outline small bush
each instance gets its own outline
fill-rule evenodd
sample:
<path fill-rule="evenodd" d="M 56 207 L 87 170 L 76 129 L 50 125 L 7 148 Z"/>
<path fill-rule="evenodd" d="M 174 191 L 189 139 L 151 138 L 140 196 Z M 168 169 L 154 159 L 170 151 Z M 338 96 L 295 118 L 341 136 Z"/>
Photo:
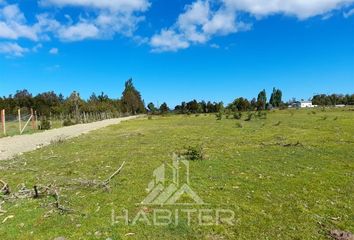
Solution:
<path fill-rule="evenodd" d="M 65 121 L 64 119 L 63 126 L 70 126 L 75 125 L 77 124 L 70 119 L 66 119 Z"/>
<path fill-rule="evenodd" d="M 178 156 L 184 158 L 184 159 L 194 161 L 199 160 L 203 160 L 204 158 L 203 150 L 202 147 L 198 146 L 188 146 L 182 151 L 178 154 Z"/>
<path fill-rule="evenodd" d="M 236 118 L 238 120 L 242 118 L 242 113 L 240 112 L 235 112 L 233 115 L 235 120 Z"/>
<path fill-rule="evenodd" d="M 199 117 L 201 115 L 199 114 L 195 114 L 195 117 Z"/>
<path fill-rule="evenodd" d="M 254 115 L 253 113 L 249 112 L 246 119 L 244 120 L 247 121 L 251 121 Z"/>
<path fill-rule="evenodd" d="M 275 126 L 279 126 L 281 123 L 281 121 L 279 121 L 275 124 L 273 125 Z"/>
<path fill-rule="evenodd" d="M 51 129 L 51 127 L 50 120 L 49 122 L 46 118 L 42 118 L 41 122 L 42 123 L 38 126 L 39 130 L 47 130 Z"/>
<path fill-rule="evenodd" d="M 243 126 L 240 122 L 236 122 L 236 123 L 235 127 L 238 128 L 243 128 Z"/>
<path fill-rule="evenodd" d="M 337 116 L 333 119 L 335 121 L 339 118 Z"/>
<path fill-rule="evenodd" d="M 266 119 L 267 117 L 267 112 L 258 111 L 257 116 L 258 118 L 262 119 Z"/>
<path fill-rule="evenodd" d="M 222 120 L 223 115 L 222 112 L 220 112 L 215 115 L 216 116 L 216 120 Z"/>
<path fill-rule="evenodd" d="M 150 116 L 152 115 L 148 116 L 148 120 L 152 120 L 152 116 Z"/>
<path fill-rule="evenodd" d="M 329 116 L 322 116 L 321 120 L 326 120 L 328 117 Z"/>

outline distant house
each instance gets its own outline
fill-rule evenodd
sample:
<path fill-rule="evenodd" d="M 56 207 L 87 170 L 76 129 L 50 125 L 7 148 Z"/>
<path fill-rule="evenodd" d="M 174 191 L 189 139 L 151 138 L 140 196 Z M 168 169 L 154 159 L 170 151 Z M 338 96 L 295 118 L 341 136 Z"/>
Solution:
<path fill-rule="evenodd" d="M 310 108 L 317 107 L 317 105 L 313 105 L 312 102 L 313 101 L 299 101 L 291 103 L 288 107 L 291 108 Z"/>
<path fill-rule="evenodd" d="M 312 104 L 312 101 L 301 101 L 300 104 L 300 108 L 312 108 L 316 106 Z"/>

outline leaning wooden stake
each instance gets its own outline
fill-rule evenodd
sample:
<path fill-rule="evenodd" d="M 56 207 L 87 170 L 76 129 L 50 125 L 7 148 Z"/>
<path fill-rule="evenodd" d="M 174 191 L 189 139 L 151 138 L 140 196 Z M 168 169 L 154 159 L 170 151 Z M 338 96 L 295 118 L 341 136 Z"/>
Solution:
<path fill-rule="evenodd" d="M 0 193 L 4 193 L 2 194 L 7 195 L 10 193 L 10 189 L 8 184 L 2 180 L 0 180 L 0 184 L 3 186 L 0 188 Z"/>
<path fill-rule="evenodd" d="M 104 181 L 103 180 L 103 185 L 107 186 L 114 177 L 120 173 L 123 168 L 125 164 L 125 160 L 120 167 L 107 179 Z"/>

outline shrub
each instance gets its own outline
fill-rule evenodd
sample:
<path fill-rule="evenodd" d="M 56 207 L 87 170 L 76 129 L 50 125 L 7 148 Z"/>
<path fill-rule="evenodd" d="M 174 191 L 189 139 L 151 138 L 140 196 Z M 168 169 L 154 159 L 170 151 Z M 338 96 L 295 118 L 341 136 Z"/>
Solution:
<path fill-rule="evenodd" d="M 64 119 L 63 126 L 70 126 L 75 125 L 77 124 L 70 119 L 66 119 L 65 121 Z"/>
<path fill-rule="evenodd" d="M 246 119 L 245 120 L 245 121 L 249 121 L 252 120 L 252 119 L 254 115 L 253 113 L 249 112 Z"/>
<path fill-rule="evenodd" d="M 216 116 L 216 120 L 222 120 L 223 115 L 222 112 L 218 112 L 215 116 Z"/>
<path fill-rule="evenodd" d="M 243 128 L 243 126 L 240 122 L 236 122 L 236 126 L 234 127 L 239 128 Z"/>
<path fill-rule="evenodd" d="M 329 116 L 322 116 L 321 120 L 326 120 L 328 117 Z"/>
<path fill-rule="evenodd" d="M 202 147 L 198 146 L 188 146 L 182 151 L 178 154 L 178 156 L 184 158 L 184 159 L 194 161 L 199 160 L 203 160 L 204 158 L 203 150 Z"/>
<path fill-rule="evenodd" d="M 242 118 L 242 113 L 240 112 L 236 112 L 233 114 L 234 118 L 238 120 Z"/>
<path fill-rule="evenodd" d="M 279 121 L 275 124 L 273 125 L 275 126 L 279 126 L 281 123 L 281 121 Z"/>
<path fill-rule="evenodd" d="M 152 120 L 152 116 L 150 114 L 148 117 L 148 120 Z"/>
<path fill-rule="evenodd" d="M 258 118 L 262 119 L 266 119 L 267 117 L 267 113 L 266 112 L 258 111 L 257 116 Z"/>
<path fill-rule="evenodd" d="M 41 130 L 47 130 L 51 129 L 51 127 L 50 120 L 49 122 L 46 118 L 42 118 L 41 120 L 41 124 L 37 127 Z"/>

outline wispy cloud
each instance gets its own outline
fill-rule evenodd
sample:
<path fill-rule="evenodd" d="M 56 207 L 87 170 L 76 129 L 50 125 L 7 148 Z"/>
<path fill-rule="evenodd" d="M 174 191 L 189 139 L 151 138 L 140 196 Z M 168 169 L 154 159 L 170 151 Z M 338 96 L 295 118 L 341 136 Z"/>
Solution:
<path fill-rule="evenodd" d="M 150 4 L 147 0 L 106 0 L 102 1 L 90 0 L 41 0 L 41 6 L 56 6 L 61 7 L 70 6 L 80 8 L 84 8 L 85 18 L 80 15 L 78 21 L 74 22 L 68 14 L 64 14 L 68 22 L 57 20 L 53 14 L 47 13 L 37 14 L 36 19 L 37 21 L 32 24 L 28 24 L 27 20 L 17 4 L 13 4 L 9 5 L 4 2 L 5 6 L 0 7 L 0 38 L 15 40 L 22 38 L 28 39 L 34 41 L 47 40 L 52 37 L 56 37 L 63 41 L 81 41 L 87 39 L 105 39 L 110 38 L 117 34 L 121 34 L 127 36 L 132 36 L 139 23 L 145 19 L 141 14 L 149 8 Z M 60 11 L 65 12 L 65 8 Z"/>
<path fill-rule="evenodd" d="M 51 48 L 49 51 L 49 53 L 53 55 L 57 55 L 59 52 L 58 48 Z"/>
<path fill-rule="evenodd" d="M 20 10 L 17 4 L 11 5 L 6 5 L 2 8 L 0 8 L 0 38 L 10 39 L 15 40 L 21 38 L 26 38 L 34 41 L 38 41 L 37 27 L 28 25 L 27 24 L 24 14 Z"/>
<path fill-rule="evenodd" d="M 9 57 L 21 57 L 26 53 L 30 51 L 28 48 L 21 47 L 21 46 L 16 43 L 10 42 L 3 42 L 1 43 L 0 44 L 0 53 L 4 54 Z"/>
<path fill-rule="evenodd" d="M 346 18 L 348 18 L 354 15 L 354 8 L 352 9 L 347 12 L 343 13 L 343 16 Z"/>
<path fill-rule="evenodd" d="M 189 47 L 190 46 L 189 42 L 185 40 L 183 36 L 171 30 L 162 30 L 160 34 L 153 36 L 150 43 L 153 48 L 153 52 L 174 51 L 176 51 L 180 49 L 184 49 Z"/>
<path fill-rule="evenodd" d="M 108 9 L 112 11 L 119 12 L 125 12 L 144 11 L 148 9 L 150 5 L 150 3 L 146 0 L 91 0 L 42 0 L 39 2 L 43 5 L 52 5 L 64 7 L 64 6 L 68 6 L 87 7 L 98 9 Z"/>

